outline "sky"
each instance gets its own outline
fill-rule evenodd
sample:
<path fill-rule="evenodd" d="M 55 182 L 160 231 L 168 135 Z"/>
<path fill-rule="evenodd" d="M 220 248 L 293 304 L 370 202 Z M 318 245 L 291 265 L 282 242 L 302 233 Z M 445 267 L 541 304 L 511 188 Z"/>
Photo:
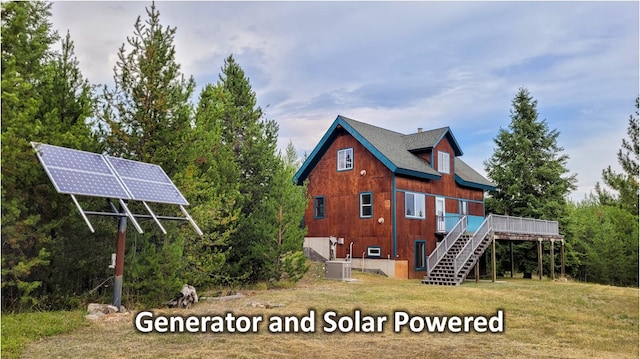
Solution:
<path fill-rule="evenodd" d="M 204 85 L 217 83 L 226 56 L 233 55 L 249 79 L 266 117 L 279 123 L 279 148 L 284 149 L 291 140 L 300 154 L 310 153 L 339 114 L 403 134 L 415 133 L 420 126 L 426 130 L 449 126 L 464 153 L 462 159 L 484 175 L 484 161 L 491 157 L 495 147 L 493 141 L 499 130 L 509 125 L 513 99 L 520 88 L 526 88 L 537 103 L 538 117 L 560 133 L 558 143 L 569 157 L 567 168 L 578 176 L 577 188 L 569 197 L 576 202 L 584 198 L 602 178 L 602 170 L 608 166 L 619 171 L 616 155 L 626 134 L 629 117 L 635 113 L 635 100 L 640 92 L 639 2 L 436 2 L 432 1 L 388 2 L 192 2 L 156 1 L 162 25 L 178 28 L 175 37 L 176 58 L 184 75 L 193 77 L 198 85 L 194 103 Z M 91 83 L 112 85 L 118 49 L 134 34 L 134 24 L 139 15 L 144 21 L 150 2 L 53 2 L 51 22 L 62 36 L 69 30 L 82 73 Z"/>

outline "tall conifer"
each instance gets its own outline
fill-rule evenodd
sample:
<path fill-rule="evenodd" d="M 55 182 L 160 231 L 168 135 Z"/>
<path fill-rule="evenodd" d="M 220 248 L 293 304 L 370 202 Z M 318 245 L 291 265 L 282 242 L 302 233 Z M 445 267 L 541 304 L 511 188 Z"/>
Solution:
<path fill-rule="evenodd" d="M 87 263 L 77 259 L 86 257 L 83 245 L 86 238 L 86 229 L 68 197 L 57 194 L 39 163 L 29 142 L 34 141 L 92 151 L 98 148 L 86 120 L 92 115 L 93 97 L 91 87 L 81 75 L 69 34 L 62 42 L 62 51 L 57 51 L 52 47 L 60 39 L 49 23 L 51 4 L 40 2 L 4 2 L 2 6 L 2 271 L 2 289 L 3 309 L 23 309 L 71 305 L 65 300 L 73 293 L 81 292 L 84 286 L 91 281 Z M 92 253 L 99 257 L 98 245 L 94 245 Z M 66 272 L 74 277 L 62 278 Z"/>
<path fill-rule="evenodd" d="M 512 101 L 511 121 L 507 129 L 500 129 L 494 140 L 496 146 L 493 155 L 484 163 L 488 176 L 496 185 L 496 190 L 490 192 L 490 196 L 486 201 L 489 212 L 508 215 L 553 220 L 561 220 L 561 225 L 566 216 L 567 195 L 575 188 L 576 174 L 570 174 L 566 166 L 568 156 L 562 153 L 563 148 L 558 145 L 557 140 L 560 133 L 556 130 L 550 130 L 545 120 L 538 120 L 537 102 L 524 87 L 520 89 Z M 516 263 L 521 271 L 529 274 L 536 265 L 536 252 L 530 243 L 523 243 L 516 252 Z"/>
<path fill-rule="evenodd" d="M 153 2 L 146 10 L 147 19 L 138 17 L 134 25 L 134 32 L 119 49 L 117 63 L 114 69 L 114 88 L 105 86 L 102 94 L 99 132 L 108 154 L 160 165 L 172 179 L 186 168 L 190 150 L 189 139 L 193 117 L 193 109 L 190 98 L 196 85 L 192 77 L 186 78 L 180 71 L 180 65 L 176 62 L 174 41 L 177 28 L 161 25 L 160 13 Z M 125 299 L 156 305 L 164 298 L 168 298 L 181 288 L 183 283 L 183 247 L 185 238 L 169 222 L 166 227 L 169 234 L 163 235 L 154 227 L 141 236 L 133 232 L 133 246 L 129 240 L 123 292 Z"/>

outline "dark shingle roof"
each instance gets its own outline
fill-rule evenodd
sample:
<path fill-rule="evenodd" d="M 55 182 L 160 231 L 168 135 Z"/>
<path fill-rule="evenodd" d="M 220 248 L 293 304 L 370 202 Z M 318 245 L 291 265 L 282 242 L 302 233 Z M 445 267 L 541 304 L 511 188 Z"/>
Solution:
<path fill-rule="evenodd" d="M 327 149 L 335 136 L 336 129 L 342 127 L 361 143 L 394 173 L 428 179 L 437 179 L 441 177 L 440 173 L 434 169 L 425 161 L 417 156 L 413 152 L 432 149 L 445 137 L 449 140 L 456 156 L 463 155 L 451 131 L 448 127 L 425 131 L 407 135 L 368 124 L 339 115 L 295 176 L 295 180 L 300 183 L 306 178 L 319 159 Z M 455 157 L 455 180 L 462 185 L 486 190 L 493 189 L 494 185 L 460 159 Z"/>
<path fill-rule="evenodd" d="M 495 184 L 494 184 L 485 178 L 462 160 L 456 156 L 455 161 L 455 172 L 456 180 L 459 184 L 474 187 L 480 188 L 486 190 L 491 190 L 495 189 Z"/>
<path fill-rule="evenodd" d="M 340 116 L 344 121 L 348 124 L 385 157 L 394 165 L 399 169 L 419 173 L 427 174 L 434 177 L 439 178 L 440 174 L 432 168 L 424 161 L 407 150 L 406 145 L 404 141 L 406 136 L 400 133 L 388 130 Z"/>

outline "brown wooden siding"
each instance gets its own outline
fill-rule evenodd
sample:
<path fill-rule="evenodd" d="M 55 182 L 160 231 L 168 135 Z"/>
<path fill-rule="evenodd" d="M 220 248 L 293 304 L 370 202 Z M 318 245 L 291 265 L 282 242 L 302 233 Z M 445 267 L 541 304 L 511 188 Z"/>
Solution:
<path fill-rule="evenodd" d="M 325 237 L 332 236 L 344 238 L 344 245 L 338 246 L 336 255 L 341 258 L 349 254 L 349 244 L 353 242 L 353 257 L 362 257 L 368 246 L 379 246 L 382 250 L 382 258 L 393 257 L 392 178 L 393 174 L 362 145 L 344 130 L 339 130 L 338 135 L 310 173 L 308 191 L 311 199 L 305 213 L 305 223 L 310 237 Z M 427 254 L 432 252 L 441 236 L 436 235 L 435 198 L 439 196 L 445 197 L 445 212 L 450 213 L 459 213 L 459 199 L 468 200 L 469 215 L 484 215 L 483 191 L 461 186 L 455 183 L 453 150 L 447 140 L 442 140 L 434 149 L 434 161 L 437 170 L 437 151 L 447 151 L 450 155 L 450 174 L 442 174 L 441 179 L 427 180 L 400 176 L 396 177 L 396 259 L 408 261 L 408 278 L 422 278 L 427 272 L 415 270 L 414 244 L 416 240 L 426 240 Z M 425 205 L 426 213 L 424 219 L 407 218 L 404 213 L 405 203 L 405 192 L 425 193 Z M 337 151 L 345 148 L 353 148 L 354 169 L 345 171 L 337 171 Z M 365 219 L 359 217 L 359 195 L 363 192 L 371 192 L 373 196 L 373 217 Z M 314 219 L 313 197 L 322 196 L 325 200 L 325 219 Z M 424 159 L 432 159 L 428 151 L 418 155 Z M 385 221 L 381 225 L 378 221 L 379 217 Z"/>
<path fill-rule="evenodd" d="M 391 172 L 364 147 L 345 131 L 342 130 L 308 177 L 309 181 L 308 192 L 311 198 L 322 195 L 325 199 L 325 219 L 314 219 L 313 199 L 305 212 L 305 223 L 308 230 L 307 235 L 311 237 L 325 237 L 332 236 L 345 238 L 345 244 L 337 247 L 336 256 L 345 257 L 349 252 L 349 244 L 353 241 L 353 252 L 355 257 L 361 257 L 363 252 L 367 251 L 367 246 L 381 246 L 384 259 L 391 254 L 392 233 L 391 202 Z M 346 148 L 353 148 L 354 163 L 354 170 L 337 171 L 337 151 Z M 373 196 L 373 218 L 360 218 L 359 205 L 360 196 L 361 192 L 371 192 Z M 378 223 L 378 218 L 383 218 L 384 223 Z"/>

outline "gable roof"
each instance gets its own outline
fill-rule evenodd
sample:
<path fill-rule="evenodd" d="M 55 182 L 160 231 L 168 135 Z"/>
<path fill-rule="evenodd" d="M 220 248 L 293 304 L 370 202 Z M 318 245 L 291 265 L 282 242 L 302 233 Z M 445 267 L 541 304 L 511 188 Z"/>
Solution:
<path fill-rule="evenodd" d="M 447 138 L 454 150 L 455 156 L 460 156 L 462 152 L 451 131 L 448 127 L 407 135 L 368 124 L 339 115 L 295 175 L 294 180 L 298 183 L 302 183 L 308 176 L 317 163 L 327 150 L 337 135 L 338 129 L 342 128 L 352 136 L 368 150 L 393 173 L 397 174 L 426 179 L 438 179 L 442 176 L 426 162 L 413 153 L 431 149 L 437 145 L 443 138 Z M 456 158 L 455 167 L 456 182 L 460 178 L 459 184 L 471 187 L 485 189 L 491 189 L 495 188 L 492 184 L 462 161 Z M 461 164 L 461 174 L 457 173 L 458 160 Z"/>
<path fill-rule="evenodd" d="M 463 161 L 460 158 L 456 157 L 454 162 L 455 170 L 455 181 L 459 184 L 464 186 L 476 188 L 488 191 L 497 189 L 495 185 L 484 177 Z"/>

